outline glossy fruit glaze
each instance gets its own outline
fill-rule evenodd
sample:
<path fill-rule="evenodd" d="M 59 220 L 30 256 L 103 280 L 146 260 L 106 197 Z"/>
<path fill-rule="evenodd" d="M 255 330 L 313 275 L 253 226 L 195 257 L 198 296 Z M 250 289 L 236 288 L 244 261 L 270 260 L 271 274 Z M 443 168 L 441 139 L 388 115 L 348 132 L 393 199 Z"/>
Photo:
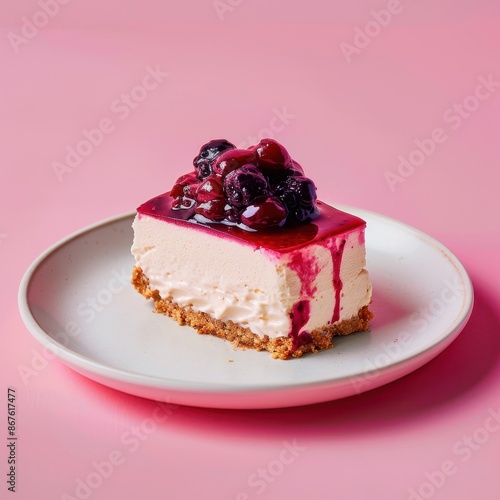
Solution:
<path fill-rule="evenodd" d="M 216 236 L 238 240 L 242 243 L 257 248 L 262 248 L 275 253 L 287 253 L 315 243 L 317 244 L 333 236 L 340 235 L 365 227 L 365 222 L 360 218 L 332 207 L 318 200 L 317 204 L 319 215 L 314 221 L 281 227 L 273 227 L 257 231 L 248 231 L 234 225 L 215 223 L 199 223 L 191 219 L 184 219 L 186 212 L 173 209 L 172 204 L 173 199 L 168 192 L 155 197 L 141 205 L 137 210 L 138 214 L 145 215 L 164 220 L 171 223 L 180 224 L 186 227 L 208 232 Z"/>

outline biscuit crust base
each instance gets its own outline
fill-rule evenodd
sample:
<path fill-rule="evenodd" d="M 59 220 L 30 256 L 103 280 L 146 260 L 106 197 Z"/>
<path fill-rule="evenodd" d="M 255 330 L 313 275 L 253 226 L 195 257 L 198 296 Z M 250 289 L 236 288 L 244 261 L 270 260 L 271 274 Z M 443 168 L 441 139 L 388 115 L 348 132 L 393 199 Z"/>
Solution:
<path fill-rule="evenodd" d="M 315 353 L 321 350 L 333 348 L 332 338 L 337 335 L 347 335 L 354 332 L 365 331 L 369 328 L 369 322 L 373 316 L 367 305 L 360 309 L 357 315 L 349 319 L 311 331 L 312 342 L 293 350 L 292 338 L 288 337 L 269 338 L 268 336 L 261 337 L 255 334 L 248 328 L 243 327 L 230 321 L 225 322 L 213 318 L 206 313 L 193 311 L 190 307 L 183 308 L 172 301 L 171 297 L 162 298 L 157 290 L 151 290 L 148 278 L 143 273 L 141 268 L 136 266 L 133 271 L 131 282 L 139 293 L 147 299 L 153 299 L 156 311 L 172 318 L 181 325 L 187 325 L 192 327 L 200 334 L 206 334 L 218 337 L 229 341 L 239 348 L 252 348 L 260 351 L 265 350 L 269 352 L 273 358 L 283 360 L 300 357 L 307 352 Z"/>

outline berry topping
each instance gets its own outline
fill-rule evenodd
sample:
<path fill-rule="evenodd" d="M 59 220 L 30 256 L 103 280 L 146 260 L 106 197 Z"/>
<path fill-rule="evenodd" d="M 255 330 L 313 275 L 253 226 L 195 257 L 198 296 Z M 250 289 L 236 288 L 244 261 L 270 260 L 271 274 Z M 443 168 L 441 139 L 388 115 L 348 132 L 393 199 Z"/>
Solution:
<path fill-rule="evenodd" d="M 177 180 L 170 193 L 174 200 L 172 204 L 172 209 L 178 210 L 189 211 L 189 215 L 184 212 L 184 218 L 188 218 L 193 215 L 194 215 L 193 208 L 196 203 L 196 193 L 198 186 L 196 174 L 192 172 L 182 176 Z"/>
<path fill-rule="evenodd" d="M 286 221 L 287 213 L 285 208 L 277 198 L 269 197 L 262 201 L 260 200 L 249 206 L 245 209 L 241 215 L 241 222 L 252 229 L 263 229 L 270 226 L 282 226 Z"/>
<path fill-rule="evenodd" d="M 292 159 L 289 165 L 287 165 L 287 171 L 289 171 L 289 175 L 299 175 L 303 176 L 304 175 L 304 171 L 302 167 L 299 163 Z"/>
<path fill-rule="evenodd" d="M 279 172 L 289 165 L 291 159 L 286 149 L 276 141 L 272 139 L 262 139 L 256 148 L 257 159 L 259 167 L 266 173 L 272 174 Z"/>
<path fill-rule="evenodd" d="M 301 222 L 316 218 L 319 214 L 316 204 L 316 188 L 313 182 L 305 176 L 294 176 L 287 177 L 276 186 L 275 191 L 278 196 L 287 208 L 289 217 L 293 220 Z"/>
<path fill-rule="evenodd" d="M 199 186 L 196 194 L 198 203 L 195 209 L 195 213 L 202 215 L 207 219 L 214 221 L 222 221 L 225 217 L 225 208 L 226 202 L 221 178 L 212 174 L 204 180 Z"/>
<path fill-rule="evenodd" d="M 220 154 L 214 162 L 212 168 L 214 173 L 223 177 L 227 176 L 230 172 L 250 163 L 255 163 L 256 159 L 256 155 L 253 151 L 238 149 L 232 149 Z"/>
<path fill-rule="evenodd" d="M 194 171 L 181 177 L 177 180 L 170 193 L 173 198 L 172 208 L 178 212 L 178 217 L 187 220 L 196 214 L 198 222 L 213 222 L 229 224 L 241 224 L 243 229 L 259 230 L 270 227 L 309 221 L 314 219 L 320 214 L 316 205 L 316 189 L 314 183 L 304 175 L 302 167 L 292 159 L 285 148 L 274 139 L 262 139 L 260 143 L 245 150 L 237 148 L 226 140 L 218 139 L 209 142 L 202 147 L 199 154 L 193 161 Z"/>
<path fill-rule="evenodd" d="M 248 206 L 257 198 L 267 195 L 268 184 L 265 177 L 255 165 L 248 164 L 229 173 L 225 179 L 224 184 L 226 194 L 229 204 L 235 207 L 243 207 Z"/>
<path fill-rule="evenodd" d="M 236 148 L 235 146 L 224 139 L 216 139 L 218 140 L 213 140 L 202 146 L 198 155 L 193 159 L 193 164 L 199 180 L 202 180 L 212 174 L 212 165 L 215 158 L 225 151 Z"/>
<path fill-rule="evenodd" d="M 195 172 L 191 172 L 178 178 L 172 189 L 170 193 L 172 197 L 176 198 L 184 195 L 185 191 L 184 190 L 185 187 L 197 183 L 197 178 Z"/>

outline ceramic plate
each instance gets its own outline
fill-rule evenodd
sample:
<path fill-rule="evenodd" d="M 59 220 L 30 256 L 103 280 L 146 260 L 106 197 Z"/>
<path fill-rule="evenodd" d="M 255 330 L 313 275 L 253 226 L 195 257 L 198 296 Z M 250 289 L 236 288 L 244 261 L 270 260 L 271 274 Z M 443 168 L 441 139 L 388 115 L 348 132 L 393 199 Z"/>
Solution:
<path fill-rule="evenodd" d="M 236 350 L 230 343 L 214 337 L 199 335 L 189 327 L 182 327 L 169 318 L 152 312 L 153 305 L 137 293 L 129 281 L 134 262 L 130 253 L 133 212 L 98 223 L 69 236 L 49 249 L 34 261 L 23 277 L 19 292 L 20 311 L 27 328 L 40 344 L 77 372 L 107 386 L 132 394 L 165 402 L 204 407 L 242 409 L 273 408 L 317 403 L 358 394 L 398 379 L 425 364 L 446 348 L 457 336 L 466 324 L 472 310 L 473 290 L 467 273 L 456 257 L 440 243 L 419 231 L 389 218 L 366 211 L 347 207 L 338 207 L 366 219 L 367 267 L 371 276 L 374 292 L 372 308 L 375 314 L 370 331 L 334 339 L 334 349 L 288 361 L 274 360 L 265 352 Z"/>

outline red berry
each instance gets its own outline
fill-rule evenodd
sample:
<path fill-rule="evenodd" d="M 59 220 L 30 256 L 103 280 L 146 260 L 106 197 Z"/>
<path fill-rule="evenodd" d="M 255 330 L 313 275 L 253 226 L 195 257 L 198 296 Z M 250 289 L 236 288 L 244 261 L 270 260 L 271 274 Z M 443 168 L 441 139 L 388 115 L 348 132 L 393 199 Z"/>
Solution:
<path fill-rule="evenodd" d="M 218 156 L 214 162 L 212 167 L 213 173 L 224 177 L 231 172 L 249 163 L 255 162 L 256 156 L 254 152 L 247 150 L 237 149 L 233 149 L 225 152 Z"/>
<path fill-rule="evenodd" d="M 213 222 L 217 222 L 222 221 L 225 217 L 225 209 L 226 203 L 224 199 L 217 198 L 202 203 L 198 203 L 195 209 L 195 213 L 202 215 Z"/>
<path fill-rule="evenodd" d="M 257 158 L 258 164 L 264 173 L 271 174 L 277 173 L 281 171 L 290 164 L 291 160 L 290 156 L 286 149 L 283 146 L 273 139 L 266 138 L 261 140 L 256 149 Z"/>
<path fill-rule="evenodd" d="M 287 170 L 291 170 L 289 175 L 296 176 L 302 176 L 304 175 L 304 171 L 302 167 L 299 163 L 292 159 L 289 165 L 287 165 Z"/>
<path fill-rule="evenodd" d="M 202 203 L 213 200 L 218 199 L 224 199 L 224 195 L 223 182 L 221 178 L 215 175 L 212 175 L 208 177 L 201 183 L 199 185 L 196 192 L 196 198 L 198 203 Z"/>
<path fill-rule="evenodd" d="M 222 221 L 225 217 L 225 211 L 226 201 L 224 196 L 223 183 L 222 179 L 215 175 L 211 175 L 204 180 L 199 186 L 196 194 L 197 200 L 197 204 L 195 208 L 195 212 L 202 215 L 212 221 Z"/>
<path fill-rule="evenodd" d="M 212 166 L 215 159 L 226 150 L 235 148 L 235 146 L 224 139 L 216 139 L 202 146 L 198 155 L 194 158 L 193 163 L 195 170 L 200 181 L 212 174 Z"/>
<path fill-rule="evenodd" d="M 256 202 L 245 209 L 241 215 L 241 222 L 252 229 L 262 229 L 273 226 L 281 226 L 286 222 L 287 212 L 284 206 L 280 202 L 279 200 L 273 197 L 269 197 Z"/>
<path fill-rule="evenodd" d="M 191 172 L 181 176 L 177 180 L 170 192 L 170 195 L 175 198 L 184 195 L 184 187 L 193 184 L 197 184 L 197 177 L 195 172 Z"/>
<path fill-rule="evenodd" d="M 190 217 L 194 214 L 194 206 L 196 202 L 196 191 L 198 187 L 197 177 L 195 171 L 182 176 L 177 180 L 170 193 L 170 195 L 175 198 L 172 203 L 172 208 L 179 211 L 180 218 L 186 219 Z"/>

